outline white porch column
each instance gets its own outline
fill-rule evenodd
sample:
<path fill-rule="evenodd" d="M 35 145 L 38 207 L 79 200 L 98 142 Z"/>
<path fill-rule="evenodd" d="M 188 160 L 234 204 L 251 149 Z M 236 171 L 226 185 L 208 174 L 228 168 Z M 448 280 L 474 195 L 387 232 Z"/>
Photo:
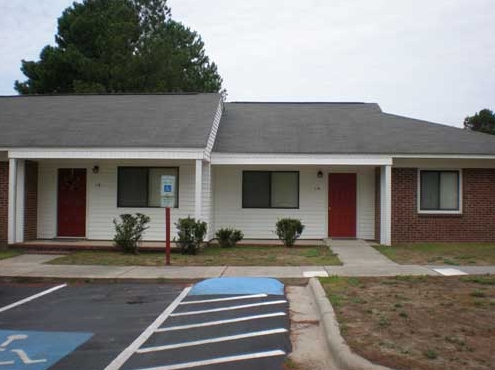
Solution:
<path fill-rule="evenodd" d="M 392 170 L 391 165 L 386 165 L 381 167 L 380 176 L 380 213 L 381 217 L 380 222 L 380 243 L 384 245 L 391 245 L 391 206 L 392 198 L 391 200 L 392 176 Z"/>
<path fill-rule="evenodd" d="M 16 218 L 17 184 L 17 160 L 13 158 L 9 158 L 9 173 L 8 196 L 8 244 L 14 244 L 16 240 Z"/>
<path fill-rule="evenodd" d="M 202 159 L 197 159 L 195 165 L 195 216 L 196 220 L 200 219 L 202 215 Z"/>
<path fill-rule="evenodd" d="M 16 229 L 16 238 L 15 242 L 19 243 L 24 241 L 24 227 L 25 205 L 25 160 L 19 159 L 17 161 L 17 180 L 16 187 L 17 185 L 16 198 L 16 223 L 15 221 Z"/>

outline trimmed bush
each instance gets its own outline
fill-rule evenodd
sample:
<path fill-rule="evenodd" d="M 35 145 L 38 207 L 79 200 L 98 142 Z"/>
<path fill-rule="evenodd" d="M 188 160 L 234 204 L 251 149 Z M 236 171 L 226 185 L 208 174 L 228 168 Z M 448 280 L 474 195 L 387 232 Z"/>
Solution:
<path fill-rule="evenodd" d="M 281 241 L 283 242 L 286 247 L 292 247 L 294 244 L 296 239 L 300 237 L 303 231 L 305 226 L 301 223 L 300 219 L 285 218 L 277 220 L 279 221 L 276 224 L 276 234 Z"/>
<path fill-rule="evenodd" d="M 238 241 L 242 240 L 244 236 L 242 232 L 239 230 L 231 228 L 221 228 L 223 229 L 219 229 L 216 233 L 216 238 L 218 239 L 219 245 L 223 248 L 230 248 L 235 247 Z"/>
<path fill-rule="evenodd" d="M 206 234 L 207 228 L 207 223 L 188 216 L 187 218 L 179 219 L 175 225 L 178 231 L 178 243 L 180 247 L 181 254 L 188 254 L 195 255 L 202 245 Z"/>
<path fill-rule="evenodd" d="M 142 235 L 145 230 L 149 228 L 148 224 L 150 221 L 149 217 L 140 213 L 136 213 L 135 215 L 129 214 L 120 214 L 120 223 L 116 219 L 112 220 L 115 226 L 116 233 L 113 240 L 116 247 L 121 249 L 123 252 L 128 253 L 138 254 L 138 245 L 142 239 Z"/>

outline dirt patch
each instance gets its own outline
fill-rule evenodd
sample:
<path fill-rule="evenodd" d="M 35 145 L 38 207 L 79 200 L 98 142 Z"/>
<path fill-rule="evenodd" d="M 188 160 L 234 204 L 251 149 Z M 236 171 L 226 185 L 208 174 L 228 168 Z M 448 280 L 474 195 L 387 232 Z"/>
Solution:
<path fill-rule="evenodd" d="M 495 276 L 439 277 L 407 277 L 371 278 L 345 278 L 333 277 L 320 279 L 335 309 L 342 333 L 348 343 L 355 352 L 375 363 L 398 369 L 431 370 L 486 370 L 495 370 Z"/>
<path fill-rule="evenodd" d="M 237 246 L 233 248 L 223 248 L 213 245 L 202 250 L 196 255 L 183 255 L 179 253 L 171 253 L 171 265 L 180 266 L 293 266 L 318 265 L 337 265 L 342 264 L 334 253 L 327 246 L 296 246 L 289 248 L 278 246 Z M 163 266 L 165 257 L 164 253 L 148 252 L 137 255 L 123 253 L 116 251 L 112 252 L 106 251 L 80 251 L 53 260 L 48 263 L 53 264 L 100 265 L 118 265 Z"/>
<path fill-rule="evenodd" d="M 495 244 L 491 243 L 423 243 L 419 244 L 408 244 L 391 246 L 385 246 L 379 245 L 374 247 L 383 254 L 394 261 L 401 264 L 419 264 L 442 265 L 495 265 Z"/>

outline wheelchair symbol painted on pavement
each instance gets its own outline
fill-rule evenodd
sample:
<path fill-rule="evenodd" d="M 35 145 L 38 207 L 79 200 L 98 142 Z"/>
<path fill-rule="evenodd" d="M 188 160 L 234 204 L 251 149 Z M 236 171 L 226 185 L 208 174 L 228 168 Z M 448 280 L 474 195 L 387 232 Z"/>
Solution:
<path fill-rule="evenodd" d="M 40 359 L 36 360 L 30 359 L 26 353 L 21 349 L 12 349 L 9 351 L 18 355 L 21 361 L 25 364 L 32 364 L 46 362 L 46 359 Z M 23 334 L 18 334 L 16 335 L 12 335 L 8 336 L 6 341 L 0 345 L 0 352 L 5 351 L 7 346 L 15 341 L 23 340 L 28 339 L 28 336 Z M 9 361 L 4 361 L 0 362 L 0 366 L 10 365 L 14 365 L 14 359 Z"/>
<path fill-rule="evenodd" d="M 56 362 L 75 350 L 79 346 L 88 340 L 93 333 L 53 332 L 0 330 L 0 370 L 6 369 L 13 370 L 43 370 L 47 369 Z"/>

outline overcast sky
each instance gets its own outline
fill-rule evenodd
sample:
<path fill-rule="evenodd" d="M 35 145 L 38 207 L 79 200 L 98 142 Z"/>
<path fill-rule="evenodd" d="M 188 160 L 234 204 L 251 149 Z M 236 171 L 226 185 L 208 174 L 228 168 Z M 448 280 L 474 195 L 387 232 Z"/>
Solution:
<path fill-rule="evenodd" d="M 377 102 L 387 112 L 462 127 L 463 118 L 484 108 L 495 109 L 495 7 L 492 0 L 256 0 L 243 1 L 223 0 L 169 0 L 173 18 L 199 32 L 205 42 L 207 54 L 217 63 L 230 101 L 354 101 Z M 42 47 L 53 43 L 57 19 L 72 0 L 0 0 L 0 95 L 13 95 L 13 81 L 25 79 L 19 69 L 21 59 L 37 60 Z"/>

